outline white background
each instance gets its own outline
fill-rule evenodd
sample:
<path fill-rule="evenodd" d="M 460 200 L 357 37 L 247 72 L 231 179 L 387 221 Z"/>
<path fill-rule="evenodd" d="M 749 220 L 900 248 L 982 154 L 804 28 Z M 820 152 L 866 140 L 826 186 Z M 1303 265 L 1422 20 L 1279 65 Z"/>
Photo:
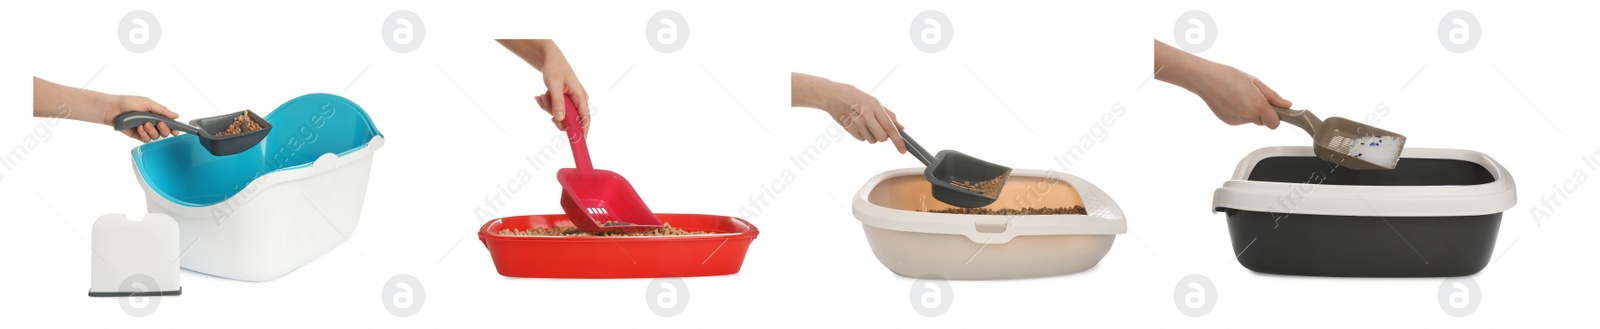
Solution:
<path fill-rule="evenodd" d="M 0 93 L 14 113 L 0 122 L 0 152 L 9 153 L 31 134 L 44 140 L 0 180 L 8 227 L 0 232 L 5 290 L 0 316 L 16 326 L 109 325 L 140 327 L 262 326 L 457 327 L 479 326 L 732 327 L 853 322 L 900 327 L 1112 325 L 1249 326 L 1429 326 L 1501 327 L 1529 323 L 1573 323 L 1599 306 L 1592 285 L 1596 192 L 1585 182 L 1540 226 L 1529 213 L 1578 170 L 1596 176 L 1579 158 L 1600 151 L 1591 94 L 1596 88 L 1590 16 L 1559 5 L 1420 2 L 1399 5 L 1375 2 L 1296 8 L 1275 3 L 1118 3 L 1096 8 L 1046 2 L 823 2 L 780 4 L 762 2 L 372 3 L 289 2 L 258 6 L 153 3 L 33 3 L 0 11 L 9 42 Z M 532 101 L 544 89 L 537 72 L 493 42 L 492 38 L 555 38 L 598 107 L 591 143 L 597 166 L 626 175 L 655 211 L 735 215 L 833 125 L 821 111 L 787 106 L 788 72 L 804 72 L 855 85 L 879 97 L 928 148 L 958 150 L 1017 168 L 1065 170 L 1105 188 L 1129 215 L 1129 228 L 1098 267 L 1082 273 L 1041 279 L 954 282 L 950 311 L 932 319 L 914 312 L 907 297 L 913 280 L 894 275 L 877 262 L 847 207 L 860 184 L 876 173 L 920 164 L 888 147 L 837 138 L 752 221 L 761 230 L 739 275 L 685 279 L 692 299 L 679 316 L 659 318 L 644 304 L 647 280 L 555 280 L 502 278 L 474 234 L 481 222 L 472 212 L 526 169 L 534 176 L 495 216 L 559 213 L 555 168 L 570 166 L 564 151 L 553 165 L 533 169 L 522 160 L 552 142 L 564 143 Z M 108 213 L 144 214 L 144 200 L 126 154 L 137 143 L 101 126 L 69 121 L 43 130 L 21 111 L 30 105 L 27 75 L 110 93 L 148 96 L 181 113 L 184 120 L 248 108 L 264 112 L 301 93 L 326 92 L 349 97 L 368 111 L 389 141 L 377 156 L 360 227 L 348 242 L 280 279 L 252 284 L 183 271 L 184 295 L 165 299 L 148 318 L 129 317 L 112 298 L 88 298 L 88 232 L 95 218 Z M 1343 116 L 1407 134 L 1410 147 L 1462 148 L 1487 153 L 1511 169 L 1519 185 L 1519 205 L 1506 212 L 1492 264 L 1473 278 L 1483 290 L 1478 310 L 1463 319 L 1444 314 L 1436 299 L 1441 279 L 1357 279 L 1253 274 L 1235 263 L 1222 216 L 1209 213 L 1212 191 L 1229 177 L 1238 159 L 1257 147 L 1309 144 L 1301 130 L 1222 125 L 1193 94 L 1150 78 L 1150 38 L 1172 43 L 1175 18 L 1189 9 L 1203 9 L 1217 21 L 1216 44 L 1200 56 L 1242 68 L 1321 117 Z M 666 8 L 683 14 L 692 28 L 683 51 L 664 55 L 647 46 L 642 29 L 650 15 Z M 401 8 L 419 13 L 427 32 L 418 51 L 401 55 L 385 47 L 378 31 L 384 17 Z M 137 8 L 156 14 L 164 34 L 150 53 L 130 54 L 116 40 L 117 19 Z M 953 22 L 952 44 L 939 54 L 922 53 L 909 43 L 910 18 L 928 8 L 943 11 Z M 1484 26 L 1479 46 L 1464 54 L 1447 52 L 1437 40 L 1436 26 L 1445 12 L 1470 10 Z M 1171 297 L 1178 279 L 1197 272 L 1215 281 L 1218 300 L 1210 314 L 1194 319 L 1178 312 Z M 399 273 L 417 276 L 427 291 L 421 312 L 403 319 L 384 311 L 381 285 Z M 1128 108 L 1074 167 L 1061 169 L 1053 159 L 1071 149 L 1115 103 Z M 1379 103 L 1391 108 L 1386 116 L 1367 118 Z"/>

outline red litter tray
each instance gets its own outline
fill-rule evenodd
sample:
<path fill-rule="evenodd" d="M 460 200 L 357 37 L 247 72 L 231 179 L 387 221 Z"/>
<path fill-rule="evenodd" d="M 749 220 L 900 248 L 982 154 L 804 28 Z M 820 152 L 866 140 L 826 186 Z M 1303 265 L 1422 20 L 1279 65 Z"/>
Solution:
<path fill-rule="evenodd" d="M 691 214 L 656 214 L 662 222 L 687 231 L 703 231 L 709 234 L 668 236 L 513 236 L 495 234 L 504 229 L 522 230 L 573 225 L 565 213 L 498 218 L 485 223 L 477 234 L 489 251 L 499 273 L 503 276 L 541 278 L 638 278 L 708 276 L 733 274 L 740 270 L 748 248 L 760 231 L 743 219 L 723 216 Z"/>

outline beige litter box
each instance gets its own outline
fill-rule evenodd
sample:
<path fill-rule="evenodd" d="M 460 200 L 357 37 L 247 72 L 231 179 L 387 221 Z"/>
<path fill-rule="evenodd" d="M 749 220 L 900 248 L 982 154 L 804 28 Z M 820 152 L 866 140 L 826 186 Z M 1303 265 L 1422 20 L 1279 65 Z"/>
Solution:
<path fill-rule="evenodd" d="M 871 247 L 880 262 L 897 274 L 908 277 L 933 275 L 954 280 L 1027 278 L 1075 273 L 1093 268 L 1111 248 L 1116 235 L 1127 232 L 1124 215 L 1114 201 L 1096 186 L 1078 177 L 1063 173 L 1034 170 L 1015 169 L 996 202 L 984 208 L 1064 207 L 1083 206 L 1089 215 L 967 215 L 924 212 L 955 208 L 932 197 L 932 188 L 920 168 L 890 170 L 870 179 L 852 200 L 854 216 L 861 221 Z"/>

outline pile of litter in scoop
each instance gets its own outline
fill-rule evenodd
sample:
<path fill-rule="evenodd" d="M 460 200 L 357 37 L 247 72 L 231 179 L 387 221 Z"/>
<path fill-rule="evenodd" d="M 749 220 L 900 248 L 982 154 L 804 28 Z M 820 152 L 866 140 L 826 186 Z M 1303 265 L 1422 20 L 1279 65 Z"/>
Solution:
<path fill-rule="evenodd" d="M 997 198 L 1004 184 L 1004 181 L 1008 178 L 1010 171 L 1004 173 L 988 180 L 980 182 L 966 182 L 958 180 L 950 180 L 951 184 L 958 187 L 972 191 L 990 198 Z"/>
<path fill-rule="evenodd" d="M 1355 139 L 1347 154 L 1386 168 L 1394 168 L 1399 159 L 1402 145 L 1400 138 L 1392 136 L 1366 136 Z"/>
<path fill-rule="evenodd" d="M 247 110 L 236 117 L 235 116 L 230 124 L 225 130 L 214 133 L 216 137 L 220 137 L 261 130 L 264 128 L 261 125 L 250 117 L 250 112 Z"/>

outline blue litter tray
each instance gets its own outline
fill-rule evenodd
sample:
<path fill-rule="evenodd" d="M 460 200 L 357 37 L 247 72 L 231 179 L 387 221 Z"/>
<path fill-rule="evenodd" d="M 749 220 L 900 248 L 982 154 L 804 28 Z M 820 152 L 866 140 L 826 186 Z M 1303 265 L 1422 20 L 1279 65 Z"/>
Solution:
<path fill-rule="evenodd" d="M 194 135 L 185 134 L 145 144 L 133 150 L 134 165 L 148 187 L 167 200 L 183 206 L 199 207 L 217 204 L 239 193 L 254 180 L 269 173 L 305 167 L 326 153 L 342 156 L 365 147 L 373 138 L 382 136 L 366 112 L 348 99 L 335 95 L 318 93 L 301 96 L 284 103 L 263 118 L 275 127 L 263 141 L 251 148 L 234 155 L 214 156 L 204 149 Z"/>

